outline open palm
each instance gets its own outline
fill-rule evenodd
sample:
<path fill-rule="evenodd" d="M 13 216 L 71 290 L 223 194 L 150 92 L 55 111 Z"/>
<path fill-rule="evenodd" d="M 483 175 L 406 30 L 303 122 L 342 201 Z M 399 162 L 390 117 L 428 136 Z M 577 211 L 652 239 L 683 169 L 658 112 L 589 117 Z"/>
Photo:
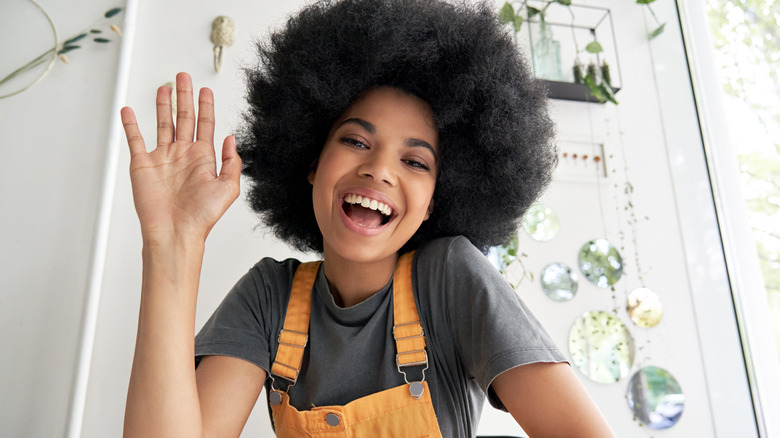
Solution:
<path fill-rule="evenodd" d="M 236 152 L 234 137 L 228 136 L 223 142 L 221 172 L 217 174 L 216 160 L 213 143 L 215 119 L 213 93 L 206 88 L 200 90 L 197 120 L 195 113 L 191 78 L 185 73 L 177 74 L 177 96 L 178 104 L 176 124 L 174 128 L 171 109 L 171 92 L 169 87 L 161 87 L 157 94 L 157 148 L 147 153 L 133 110 L 123 107 L 121 114 L 131 156 L 130 171 L 135 207 L 138 214 L 144 238 L 163 238 L 177 236 L 205 238 L 214 225 L 238 196 L 241 165 L 241 161 Z"/>

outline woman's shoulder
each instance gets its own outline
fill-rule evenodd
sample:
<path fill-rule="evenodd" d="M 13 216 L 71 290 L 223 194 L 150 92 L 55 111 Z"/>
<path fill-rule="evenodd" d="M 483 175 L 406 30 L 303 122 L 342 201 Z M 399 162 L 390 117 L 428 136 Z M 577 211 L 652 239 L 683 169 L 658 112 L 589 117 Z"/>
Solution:
<path fill-rule="evenodd" d="M 252 269 L 262 272 L 291 271 L 290 270 L 294 271 L 302 262 L 300 260 L 293 258 L 289 258 L 281 260 L 271 257 L 264 257 L 255 263 Z"/>
<path fill-rule="evenodd" d="M 469 284 L 497 282 L 499 274 L 485 255 L 464 236 L 450 236 L 431 240 L 419 248 L 415 254 L 415 273 L 419 283 L 428 283 L 428 287 L 445 286 L 453 291 Z"/>
<path fill-rule="evenodd" d="M 238 284 L 257 290 L 265 290 L 289 287 L 291 283 L 297 268 L 301 263 L 299 259 L 291 258 L 280 260 L 270 257 L 264 257 L 255 263 L 242 278 Z"/>
<path fill-rule="evenodd" d="M 416 252 L 415 257 L 419 263 L 429 263 L 433 261 L 438 261 L 447 264 L 455 263 L 457 264 L 464 263 L 468 264 L 474 262 L 480 263 L 487 260 L 483 253 L 471 243 L 469 239 L 461 235 L 436 238 L 427 242 L 420 247 Z"/>

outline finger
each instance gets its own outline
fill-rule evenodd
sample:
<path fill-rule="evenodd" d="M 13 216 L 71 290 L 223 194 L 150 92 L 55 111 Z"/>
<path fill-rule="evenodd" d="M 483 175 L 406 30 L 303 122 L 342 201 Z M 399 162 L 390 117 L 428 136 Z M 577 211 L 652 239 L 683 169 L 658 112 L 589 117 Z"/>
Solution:
<path fill-rule="evenodd" d="M 213 144 L 214 131 L 215 127 L 214 104 L 213 92 L 207 88 L 200 89 L 198 109 L 197 134 L 197 140 Z"/>
<path fill-rule="evenodd" d="M 132 109 L 128 107 L 123 107 L 120 112 L 122 122 L 125 132 L 130 151 L 131 157 L 141 153 L 146 153 L 145 145 L 137 123 L 136 118 Z"/>
<path fill-rule="evenodd" d="M 175 133 L 176 131 L 176 140 L 183 140 L 191 142 L 194 138 L 195 120 L 195 116 L 193 100 L 193 94 L 191 77 L 186 73 L 179 73 L 177 76 L 177 115 Z"/>
<path fill-rule="evenodd" d="M 156 103 L 157 125 L 157 147 L 170 145 L 174 140 L 174 131 L 171 100 L 172 94 L 172 89 L 167 86 L 161 86 L 157 92 Z"/>
<path fill-rule="evenodd" d="M 222 165 L 219 177 L 222 180 L 234 184 L 238 188 L 240 179 L 242 162 L 237 152 L 236 147 L 235 137 L 232 134 L 224 139 L 222 150 Z M 238 194 L 238 190 L 236 190 L 236 197 Z"/>

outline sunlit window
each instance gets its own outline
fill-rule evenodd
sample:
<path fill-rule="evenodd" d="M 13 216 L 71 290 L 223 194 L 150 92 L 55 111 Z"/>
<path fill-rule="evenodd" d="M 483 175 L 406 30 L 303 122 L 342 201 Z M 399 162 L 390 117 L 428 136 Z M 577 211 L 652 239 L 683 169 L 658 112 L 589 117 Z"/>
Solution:
<path fill-rule="evenodd" d="M 778 352 L 780 356 L 780 0 L 707 0 L 707 8 L 719 78 L 730 126 L 732 147 L 737 154 L 741 177 L 742 193 L 746 200 L 753 237 L 759 257 Z"/>

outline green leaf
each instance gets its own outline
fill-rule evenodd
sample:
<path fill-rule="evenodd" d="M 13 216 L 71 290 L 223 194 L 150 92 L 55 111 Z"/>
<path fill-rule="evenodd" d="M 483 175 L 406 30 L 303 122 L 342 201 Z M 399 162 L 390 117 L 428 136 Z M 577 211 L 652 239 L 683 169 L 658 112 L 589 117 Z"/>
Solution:
<path fill-rule="evenodd" d="M 63 43 L 63 46 L 66 46 L 70 44 L 80 40 L 84 38 L 88 35 L 87 33 L 83 33 L 79 35 L 78 35 L 67 40 Z"/>
<path fill-rule="evenodd" d="M 109 43 L 110 41 L 109 39 L 103 38 L 95 38 L 92 40 L 98 43 Z"/>
<path fill-rule="evenodd" d="M 594 53 L 594 54 L 603 52 L 603 49 L 601 45 L 598 41 L 593 41 L 586 45 L 585 50 L 590 53 Z"/>
<path fill-rule="evenodd" d="M 92 29 L 91 28 L 90 33 L 94 34 L 98 34 L 102 33 L 102 30 L 96 29 Z"/>
<path fill-rule="evenodd" d="M 118 7 L 114 8 L 109 10 L 104 14 L 105 18 L 110 18 L 118 14 L 122 11 L 122 8 Z"/>
<path fill-rule="evenodd" d="M 514 10 L 512 6 L 509 2 L 506 2 L 499 12 L 498 16 L 500 24 L 506 24 L 513 23 L 515 19 L 515 14 Z"/>
<path fill-rule="evenodd" d="M 529 19 L 535 16 L 536 15 L 541 13 L 542 12 L 538 9 L 533 7 L 528 7 L 528 17 Z"/>
<path fill-rule="evenodd" d="M 650 33 L 649 32 L 648 39 L 650 40 L 654 39 L 664 31 L 665 25 L 667 23 L 663 23 L 657 28 Z"/>
<path fill-rule="evenodd" d="M 565 6 L 570 6 L 571 4 L 571 0 L 555 0 L 555 2 Z"/>
<path fill-rule="evenodd" d="M 636 3 L 639 4 L 649 4 L 654 2 L 656 0 L 636 0 Z"/>
<path fill-rule="evenodd" d="M 82 46 L 74 45 L 65 45 L 62 49 L 57 52 L 58 55 L 67 53 L 73 50 L 80 48 Z"/>
<path fill-rule="evenodd" d="M 585 84 L 589 89 L 591 93 L 600 103 L 604 103 L 607 99 L 604 94 L 604 90 L 596 84 L 595 80 L 592 76 L 588 75 L 585 79 Z"/>
<path fill-rule="evenodd" d="M 521 28 L 522 25 L 524 21 L 523 17 L 519 15 L 518 15 L 514 17 L 513 25 L 515 32 L 518 32 Z"/>
<path fill-rule="evenodd" d="M 618 104 L 618 102 L 615 97 L 614 92 L 610 86 L 604 83 L 603 83 L 599 85 L 599 87 L 602 92 L 605 99 L 612 103 L 616 105 Z"/>

